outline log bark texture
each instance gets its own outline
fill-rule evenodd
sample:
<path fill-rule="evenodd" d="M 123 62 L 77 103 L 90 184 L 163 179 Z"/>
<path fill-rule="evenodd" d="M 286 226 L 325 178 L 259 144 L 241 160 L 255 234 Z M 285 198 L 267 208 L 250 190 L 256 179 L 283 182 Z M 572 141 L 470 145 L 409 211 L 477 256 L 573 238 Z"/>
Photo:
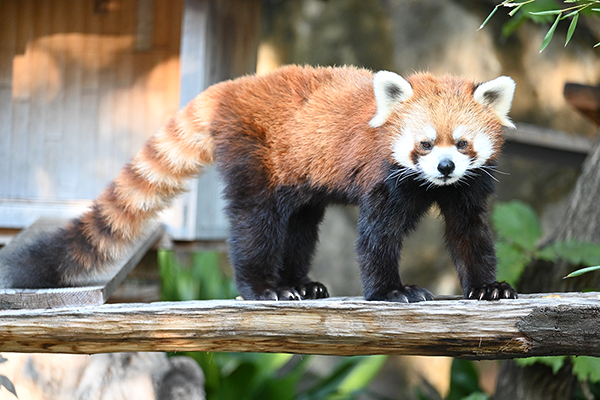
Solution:
<path fill-rule="evenodd" d="M 510 358 L 537 355 L 575 354 L 600 356 L 600 304 L 597 293 L 587 294 L 532 295 L 522 299 L 497 301 L 443 300 L 409 304 L 370 302 L 355 298 L 288 302 L 219 300 L 166 303 L 105 305 L 93 307 L 37 310 L 0 310 L 0 352 L 95 353 L 141 351 L 185 351 L 278 352 L 308 354 L 341 355 L 391 354 L 464 357 L 476 359 Z"/>

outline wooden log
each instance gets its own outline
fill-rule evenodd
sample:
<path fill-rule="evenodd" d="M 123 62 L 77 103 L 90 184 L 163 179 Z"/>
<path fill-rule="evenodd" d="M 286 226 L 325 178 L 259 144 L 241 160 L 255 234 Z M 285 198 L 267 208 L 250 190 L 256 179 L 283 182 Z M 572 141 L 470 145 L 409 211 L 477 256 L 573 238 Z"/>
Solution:
<path fill-rule="evenodd" d="M 106 305 L 94 307 L 38 310 L 0 310 L 0 352 L 93 353 L 148 351 L 280 352 L 306 354 L 345 355 L 390 354 L 463 357 L 477 359 L 490 359 L 550 355 L 583 355 L 600 356 L 600 305 L 598 294 L 531 295 L 519 299 L 493 302 L 461 300 L 442 300 L 411 304 L 369 302 L 355 298 L 289 302 L 225 300 Z"/>

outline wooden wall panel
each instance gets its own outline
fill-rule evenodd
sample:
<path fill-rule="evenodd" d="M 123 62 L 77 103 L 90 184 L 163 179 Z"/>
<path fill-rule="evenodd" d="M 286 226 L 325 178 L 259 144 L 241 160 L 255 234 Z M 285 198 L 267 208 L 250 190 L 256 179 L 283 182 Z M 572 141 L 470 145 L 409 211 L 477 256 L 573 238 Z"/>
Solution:
<path fill-rule="evenodd" d="M 45 204 L 62 205 L 77 204 L 94 198 L 150 136 L 177 110 L 179 97 L 179 48 L 183 0 L 155 0 L 141 2 L 153 8 L 152 26 L 142 30 L 153 34 L 148 51 L 135 51 L 138 9 L 138 0 L 109 0 L 106 12 L 97 12 L 94 0 L 0 0 L 0 134 L 0 227 L 21 227 L 30 224 Z M 24 210 L 29 207 L 37 210 L 32 214 Z M 70 211 L 63 207 L 68 215 L 80 211 Z"/>
<path fill-rule="evenodd" d="M 255 72 L 260 24 L 261 0 L 186 0 L 185 5 L 181 52 L 181 105 L 186 104 L 198 93 L 213 83 Z M 176 207 L 167 215 L 171 220 L 180 221 L 178 229 L 173 231 L 177 238 L 194 240 L 201 239 L 225 239 L 229 233 L 228 224 L 223 211 L 224 201 L 221 195 L 222 185 L 214 168 L 209 168 L 199 179 L 191 182 L 189 191 L 175 202 Z"/>

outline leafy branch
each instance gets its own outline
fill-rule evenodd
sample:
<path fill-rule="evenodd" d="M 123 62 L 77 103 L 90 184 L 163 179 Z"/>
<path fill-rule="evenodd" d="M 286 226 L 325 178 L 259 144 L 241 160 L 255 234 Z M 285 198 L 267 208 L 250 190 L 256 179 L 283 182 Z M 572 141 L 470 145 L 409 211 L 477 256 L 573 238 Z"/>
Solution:
<path fill-rule="evenodd" d="M 575 266 L 583 266 L 587 268 L 576 271 L 567 277 L 572 277 L 599 269 L 600 259 L 600 245 L 588 242 L 580 242 L 575 240 L 557 241 L 542 248 L 537 245 L 542 236 L 541 224 L 534 210 L 525 203 L 513 200 L 509 202 L 496 204 L 492 214 L 492 221 L 497 239 L 496 245 L 498 260 L 498 279 L 507 281 L 512 284 L 516 284 L 526 266 L 534 259 L 555 262 L 559 260 L 564 260 Z"/>
<path fill-rule="evenodd" d="M 600 9 L 593 6 L 600 6 L 600 0 L 564 0 L 565 8 L 556 8 L 554 1 L 540 0 L 531 0 L 517 1 L 505 0 L 495 6 L 479 28 L 479 30 L 483 28 L 500 8 L 508 8 L 512 10 L 507 14 L 511 17 L 518 15 L 516 23 L 509 25 L 505 32 L 512 31 L 525 17 L 539 23 L 545 23 L 554 20 L 544 38 L 540 49 L 540 53 L 546 48 L 552 39 L 560 21 L 566 19 L 572 19 L 566 34 L 565 46 L 569 43 L 577 26 L 580 14 L 593 13 L 600 13 Z M 594 45 L 594 47 L 600 46 L 600 42 Z"/>

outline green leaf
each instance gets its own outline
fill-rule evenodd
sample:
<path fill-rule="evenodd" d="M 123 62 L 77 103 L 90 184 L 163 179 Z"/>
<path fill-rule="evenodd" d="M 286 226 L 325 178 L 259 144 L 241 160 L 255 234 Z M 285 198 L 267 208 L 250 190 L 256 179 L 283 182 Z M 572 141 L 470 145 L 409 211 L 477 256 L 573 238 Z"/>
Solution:
<path fill-rule="evenodd" d="M 472 361 L 458 359 L 454 359 L 451 368 L 451 373 L 450 390 L 446 400 L 460 400 L 469 395 L 476 392 L 480 392 L 478 373 Z"/>
<path fill-rule="evenodd" d="M 377 356 L 372 356 L 366 357 L 356 364 L 339 385 L 338 390 L 338 394 L 343 398 L 353 393 L 356 393 L 365 389 L 382 368 L 388 357 L 383 355 L 379 355 Z"/>
<path fill-rule="evenodd" d="M 550 357 L 532 357 L 519 359 L 515 359 L 516 364 L 522 367 L 528 366 L 532 365 L 536 363 L 540 363 L 548 366 L 552 368 L 553 374 L 556 374 L 564 365 L 567 356 L 554 356 Z"/>
<path fill-rule="evenodd" d="M 564 11 L 561 9 L 557 9 L 553 10 L 549 10 L 536 12 L 530 12 L 530 14 L 535 15 L 553 15 L 560 14 Z"/>
<path fill-rule="evenodd" d="M 590 267 L 579 269 L 569 274 L 562 279 L 576 277 L 586 273 L 598 270 L 600 270 L 600 266 L 594 266 Z"/>
<path fill-rule="evenodd" d="M 569 26 L 566 38 L 565 45 L 565 46 L 568 44 L 572 37 L 576 27 L 578 21 L 579 15 L 578 13 L 574 15 Z"/>
<path fill-rule="evenodd" d="M 563 16 L 562 19 L 564 19 L 572 17 L 576 15 L 580 15 L 578 14 L 582 11 L 578 9 L 574 11 L 573 11 L 570 13 Z"/>
<path fill-rule="evenodd" d="M 491 398 L 490 396 L 483 392 L 475 392 L 467 396 L 460 400 L 490 400 Z"/>
<path fill-rule="evenodd" d="M 483 28 L 493 16 L 496 12 L 498 10 L 498 6 L 496 6 L 490 13 L 484 21 L 480 26 L 478 29 L 479 30 L 483 29 Z"/>
<path fill-rule="evenodd" d="M 497 204 L 494 208 L 492 215 L 492 222 L 500 240 L 506 241 L 517 245 L 528 251 L 534 251 L 536 242 L 541 237 L 541 229 L 539 221 L 533 209 L 525 203 L 516 200 L 508 202 Z"/>
<path fill-rule="evenodd" d="M 522 7 L 524 4 L 525 3 L 520 3 L 522 4 L 517 5 L 514 9 L 509 12 L 509 16 L 513 17 Z"/>
<path fill-rule="evenodd" d="M 570 240 L 565 242 L 554 242 L 536 253 L 536 257 L 548 261 L 556 261 L 560 259 L 567 261 L 574 265 L 581 265 L 588 266 L 600 264 L 600 245 L 594 243 L 580 242 L 574 240 Z"/>
<path fill-rule="evenodd" d="M 506 281 L 514 286 L 518 281 L 523 271 L 531 259 L 531 257 L 518 248 L 511 244 L 503 242 L 498 242 L 496 245 L 496 252 L 498 261 L 497 274 L 497 279 L 500 281 Z"/>
<path fill-rule="evenodd" d="M 579 381 L 588 381 L 592 383 L 600 382 L 600 358 L 585 356 L 576 357 L 572 360 L 573 364 L 573 371 L 577 376 Z"/>
<path fill-rule="evenodd" d="M 547 47 L 551 40 L 558 24 L 561 18 L 561 14 L 558 14 L 556 19 L 544 38 L 541 46 L 540 53 Z"/>
<path fill-rule="evenodd" d="M 257 374 L 265 378 L 274 374 L 291 360 L 293 356 L 292 354 L 276 353 L 271 354 L 265 353 L 240 353 L 236 358 L 238 362 L 243 362 L 257 365 L 258 367 Z"/>
<path fill-rule="evenodd" d="M 299 400 L 328 399 L 335 395 L 337 392 L 337 388 L 339 384 L 351 370 L 356 363 L 360 361 L 361 357 L 344 357 L 336 364 L 334 369 L 329 374 L 322 377 L 311 387 L 303 392 L 298 397 Z"/>

